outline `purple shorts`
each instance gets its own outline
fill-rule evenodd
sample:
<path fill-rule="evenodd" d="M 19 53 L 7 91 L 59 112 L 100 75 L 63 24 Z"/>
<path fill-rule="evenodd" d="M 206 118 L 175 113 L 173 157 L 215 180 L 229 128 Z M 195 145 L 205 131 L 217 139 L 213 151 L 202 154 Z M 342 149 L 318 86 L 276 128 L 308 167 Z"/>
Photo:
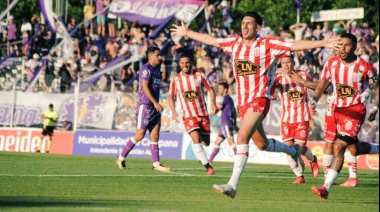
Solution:
<path fill-rule="evenodd" d="M 157 111 L 153 105 L 149 105 L 143 104 L 142 105 L 138 105 L 138 106 L 136 109 L 136 128 L 139 129 L 147 129 L 152 126 L 159 125 L 161 124 L 161 113 Z"/>
<path fill-rule="evenodd" d="M 224 138 L 233 137 L 233 127 L 232 125 L 228 125 L 224 124 L 225 125 L 221 125 L 220 128 L 219 133 L 218 131 L 218 136 Z"/>

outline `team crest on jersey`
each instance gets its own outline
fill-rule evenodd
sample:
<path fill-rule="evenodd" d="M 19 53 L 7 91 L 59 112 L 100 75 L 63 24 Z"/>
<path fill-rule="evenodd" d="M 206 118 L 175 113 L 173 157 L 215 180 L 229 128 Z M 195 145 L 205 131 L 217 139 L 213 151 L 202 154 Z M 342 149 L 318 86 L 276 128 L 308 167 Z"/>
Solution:
<path fill-rule="evenodd" d="M 186 102 L 190 102 L 194 100 L 199 98 L 200 94 L 198 91 L 190 90 L 192 91 L 188 91 L 182 92 L 182 94 Z"/>
<path fill-rule="evenodd" d="M 305 94 L 299 91 L 293 90 L 288 90 L 287 93 L 287 95 L 290 101 L 298 101 L 303 99 Z"/>
<path fill-rule="evenodd" d="M 353 97 L 358 91 L 352 87 L 348 85 L 342 84 L 336 84 L 336 91 L 337 89 L 338 98 L 343 99 L 349 97 Z"/>
<path fill-rule="evenodd" d="M 256 74 L 260 66 L 259 66 L 248 60 L 237 60 L 239 59 L 235 60 L 234 59 L 235 67 L 237 70 L 237 75 L 240 76 L 244 76 L 249 75 Z"/>

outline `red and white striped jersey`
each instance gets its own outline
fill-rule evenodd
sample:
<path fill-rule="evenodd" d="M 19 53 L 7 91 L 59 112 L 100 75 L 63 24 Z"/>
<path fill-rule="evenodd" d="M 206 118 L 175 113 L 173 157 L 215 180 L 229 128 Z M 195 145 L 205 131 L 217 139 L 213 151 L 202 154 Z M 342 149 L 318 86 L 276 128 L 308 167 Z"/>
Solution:
<path fill-rule="evenodd" d="M 281 40 L 269 38 L 257 38 L 251 46 L 245 45 L 243 42 L 243 38 L 239 36 L 231 36 L 233 37 L 222 38 L 218 38 L 217 41 L 220 47 L 225 51 L 231 55 L 234 64 L 233 71 L 236 81 L 237 103 L 238 106 L 243 106 L 251 102 L 254 98 L 263 97 L 270 99 L 272 99 L 270 92 L 272 86 L 273 86 L 275 74 L 276 59 L 290 54 L 291 47 L 292 43 L 288 43 Z"/>
<path fill-rule="evenodd" d="M 173 97 L 177 92 L 177 99 L 180 103 L 181 108 L 182 112 L 182 117 L 188 118 L 191 117 L 208 116 L 207 108 L 206 103 L 204 96 L 204 88 L 208 89 L 211 88 L 211 83 L 207 79 L 204 73 L 200 71 L 191 70 L 192 73 L 188 76 L 183 75 L 181 72 L 174 77 L 171 82 L 169 91 L 169 95 Z"/>
<path fill-rule="evenodd" d="M 355 63 L 349 67 L 345 66 L 342 62 L 339 55 L 328 60 L 329 61 L 325 64 L 321 73 L 321 79 L 327 81 L 331 81 L 334 87 L 334 94 L 335 96 L 334 103 L 336 107 L 347 107 L 361 103 L 363 103 L 360 95 L 369 88 L 369 79 L 376 75 L 376 72 L 371 63 L 367 62 L 358 56 Z"/>
<path fill-rule="evenodd" d="M 309 99 L 306 86 L 302 84 L 298 83 L 294 80 L 288 75 L 284 74 L 278 74 L 275 78 L 274 88 L 278 88 L 277 89 L 281 98 L 282 104 L 282 121 L 288 123 L 300 123 L 305 121 L 309 121 L 311 117 L 310 116 Z M 311 81 L 312 79 L 310 75 L 304 71 L 298 70 L 294 72 L 304 79 Z"/>

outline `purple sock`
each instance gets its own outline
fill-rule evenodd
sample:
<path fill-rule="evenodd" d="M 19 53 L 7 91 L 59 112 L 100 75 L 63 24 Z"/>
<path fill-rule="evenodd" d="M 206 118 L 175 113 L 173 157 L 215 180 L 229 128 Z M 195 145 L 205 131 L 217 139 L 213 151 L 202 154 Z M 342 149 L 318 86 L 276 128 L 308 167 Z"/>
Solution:
<path fill-rule="evenodd" d="M 209 159 L 209 163 L 212 163 L 213 161 L 213 160 L 218 153 L 220 149 L 219 147 L 214 147 L 212 154 L 211 154 Z"/>
<path fill-rule="evenodd" d="M 237 149 L 236 148 L 236 145 L 233 149 L 233 150 L 236 156 Z"/>
<path fill-rule="evenodd" d="M 158 142 L 150 142 L 150 148 L 152 156 L 152 159 L 153 163 L 158 162 L 159 162 L 159 151 Z"/>
<path fill-rule="evenodd" d="M 132 136 L 128 141 L 120 155 L 121 156 L 125 158 L 134 147 L 136 143 L 136 142 Z"/>

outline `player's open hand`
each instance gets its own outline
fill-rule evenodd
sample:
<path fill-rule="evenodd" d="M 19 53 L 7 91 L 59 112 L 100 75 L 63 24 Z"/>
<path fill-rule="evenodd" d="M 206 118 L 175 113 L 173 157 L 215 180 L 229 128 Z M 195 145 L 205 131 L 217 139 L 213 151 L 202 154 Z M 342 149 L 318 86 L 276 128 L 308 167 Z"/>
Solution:
<path fill-rule="evenodd" d="M 294 80 L 299 83 L 303 83 L 303 78 L 293 71 L 291 72 L 290 73 L 290 77 Z"/>
<path fill-rule="evenodd" d="M 333 35 L 333 33 L 330 33 L 329 35 L 324 38 L 325 43 L 324 47 L 332 49 L 339 50 L 339 48 L 342 44 L 341 39 L 339 35 Z"/>
<path fill-rule="evenodd" d="M 185 36 L 187 34 L 188 30 L 185 25 L 183 21 L 181 21 L 181 26 L 175 25 L 177 24 L 172 24 L 172 28 L 170 29 L 171 33 L 172 36 L 174 37 Z"/>

